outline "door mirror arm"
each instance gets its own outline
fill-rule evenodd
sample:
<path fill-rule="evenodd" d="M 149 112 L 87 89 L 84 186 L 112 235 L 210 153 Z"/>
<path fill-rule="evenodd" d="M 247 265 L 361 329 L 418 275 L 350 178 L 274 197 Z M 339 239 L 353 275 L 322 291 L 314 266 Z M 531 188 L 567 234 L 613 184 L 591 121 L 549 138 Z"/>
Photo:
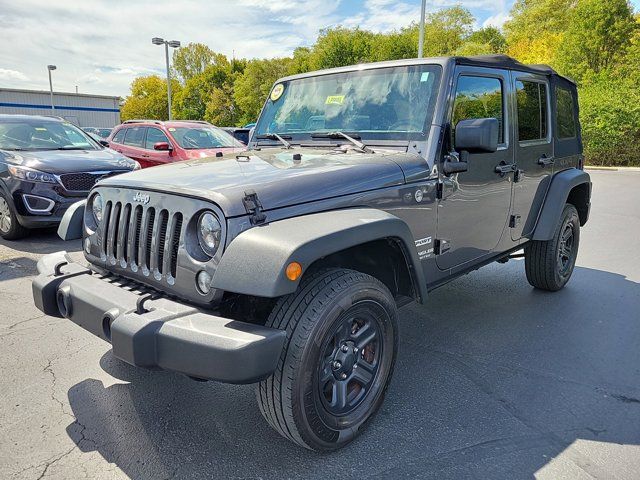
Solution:
<path fill-rule="evenodd" d="M 443 168 L 443 173 L 448 176 L 455 173 L 460 173 L 468 171 L 468 162 L 469 152 L 465 150 L 461 150 L 459 154 L 456 152 L 451 152 L 444 157 Z"/>

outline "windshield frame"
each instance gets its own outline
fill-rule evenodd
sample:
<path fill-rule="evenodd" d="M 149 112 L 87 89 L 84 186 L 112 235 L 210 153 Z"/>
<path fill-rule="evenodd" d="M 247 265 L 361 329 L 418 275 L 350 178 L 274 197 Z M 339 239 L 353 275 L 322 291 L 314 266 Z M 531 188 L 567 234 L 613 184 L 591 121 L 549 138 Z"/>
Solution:
<path fill-rule="evenodd" d="M 0 121 L 0 125 L 26 125 L 35 129 L 39 126 L 46 128 L 49 125 L 60 125 L 64 128 L 69 128 L 86 140 L 89 147 L 71 145 L 70 148 L 63 148 L 63 146 L 56 147 L 52 146 L 32 147 L 19 147 L 21 146 L 6 147 L 0 144 L 0 150 L 9 151 L 22 151 L 27 152 L 50 151 L 74 151 L 83 150 L 92 151 L 103 150 L 105 147 L 96 141 L 87 133 L 77 126 L 67 121 L 58 121 L 54 119 L 22 118 L 18 120 Z"/>
<path fill-rule="evenodd" d="M 347 128 L 341 131 L 359 140 L 368 145 L 393 145 L 406 144 L 411 141 L 424 141 L 428 137 L 431 125 L 433 124 L 445 76 L 445 70 L 444 65 L 438 62 L 417 62 L 403 61 L 399 62 L 386 62 L 367 68 L 344 67 L 281 78 L 273 84 L 272 91 L 277 85 L 284 84 L 284 91 L 288 91 L 290 83 L 313 81 L 319 77 L 365 75 L 374 75 L 386 70 L 396 70 L 408 72 L 430 69 L 435 75 L 430 98 L 424 98 L 425 116 L 421 131 L 408 131 L 360 130 L 352 128 Z M 336 132 L 336 129 L 328 129 L 301 131 L 284 130 L 276 132 L 268 131 L 267 118 L 268 109 L 275 103 L 270 94 L 264 104 L 252 135 L 251 142 L 254 146 L 275 144 L 279 141 L 257 137 L 277 133 L 293 144 L 320 146 L 328 144 L 332 145 L 348 142 L 337 138 L 320 138 L 314 135 Z"/>

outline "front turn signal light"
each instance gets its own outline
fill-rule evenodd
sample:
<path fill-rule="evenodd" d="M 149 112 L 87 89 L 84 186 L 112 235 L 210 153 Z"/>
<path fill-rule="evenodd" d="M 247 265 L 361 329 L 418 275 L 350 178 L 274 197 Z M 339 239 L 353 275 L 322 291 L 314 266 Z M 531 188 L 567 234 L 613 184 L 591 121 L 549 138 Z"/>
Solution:
<path fill-rule="evenodd" d="M 300 277 L 302 273 L 302 266 L 297 262 L 292 262 L 287 265 L 286 270 L 286 275 L 289 280 L 294 281 L 298 280 Z"/>

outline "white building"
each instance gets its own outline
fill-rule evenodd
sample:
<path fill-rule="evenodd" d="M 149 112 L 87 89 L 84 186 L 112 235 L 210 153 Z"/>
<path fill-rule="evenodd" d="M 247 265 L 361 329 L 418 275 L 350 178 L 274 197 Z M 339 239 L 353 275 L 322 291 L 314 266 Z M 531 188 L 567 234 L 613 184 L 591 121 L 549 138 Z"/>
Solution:
<path fill-rule="evenodd" d="M 55 109 L 51 109 L 50 91 L 44 91 L 0 88 L 0 114 L 54 115 L 64 118 L 81 127 L 98 127 L 107 128 L 112 127 L 120 123 L 120 97 L 69 93 L 54 92 L 53 101 Z"/>

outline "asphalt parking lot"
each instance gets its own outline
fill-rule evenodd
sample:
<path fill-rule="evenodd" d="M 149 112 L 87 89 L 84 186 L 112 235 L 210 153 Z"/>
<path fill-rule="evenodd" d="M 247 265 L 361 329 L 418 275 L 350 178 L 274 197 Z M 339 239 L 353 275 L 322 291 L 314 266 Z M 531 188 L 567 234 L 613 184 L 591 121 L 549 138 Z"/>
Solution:
<path fill-rule="evenodd" d="M 34 234 L 25 241 L 0 243 L 0 478 L 48 478 L 333 478 L 567 478 L 638 479 L 640 475 L 640 171 L 591 171 L 594 186 L 591 222 L 583 229 L 578 264 L 571 281 L 563 291 L 553 294 L 533 290 L 526 281 L 522 260 L 492 265 L 453 282 L 432 293 L 426 307 L 408 306 L 401 310 L 401 345 L 393 383 L 381 412 L 359 439 L 338 453 L 321 455 L 300 449 L 276 435 L 260 417 L 252 386 L 198 383 L 176 374 L 138 370 L 113 358 L 108 345 L 69 322 L 41 315 L 32 304 L 31 281 L 39 255 L 63 249 L 79 253 L 80 242 L 61 242 L 52 231 Z"/>

